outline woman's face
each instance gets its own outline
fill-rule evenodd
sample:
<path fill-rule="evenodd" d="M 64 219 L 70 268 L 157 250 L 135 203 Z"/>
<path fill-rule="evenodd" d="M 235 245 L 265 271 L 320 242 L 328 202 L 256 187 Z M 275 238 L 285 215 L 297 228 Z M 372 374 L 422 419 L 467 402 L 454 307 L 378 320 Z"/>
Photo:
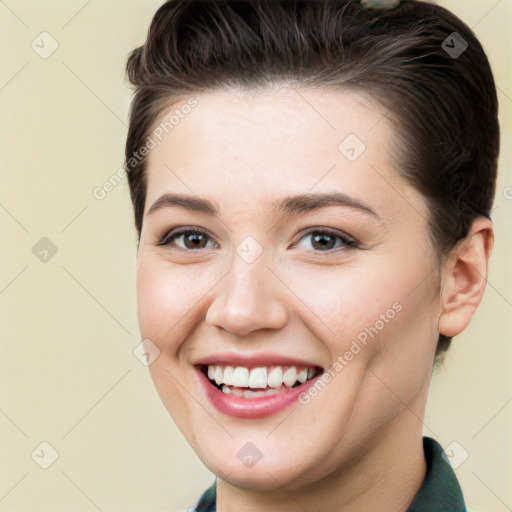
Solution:
<path fill-rule="evenodd" d="M 437 274 L 427 233 L 428 208 L 422 196 L 399 175 L 394 167 L 394 134 L 382 111 L 355 94 L 285 88 L 243 97 L 232 92 L 196 95 L 197 106 L 180 110 L 185 101 L 174 105 L 155 123 L 166 122 L 176 109 L 179 121 L 166 126 L 149 155 L 146 205 L 138 255 L 137 283 L 139 319 L 142 337 L 159 355 L 149 366 L 158 394 L 185 437 L 211 472 L 236 485 L 258 489 L 296 488 L 340 472 L 403 440 L 404 436 L 421 434 L 423 413 L 438 334 L 439 302 L 436 298 Z M 199 232 L 177 233 L 184 228 Z"/>

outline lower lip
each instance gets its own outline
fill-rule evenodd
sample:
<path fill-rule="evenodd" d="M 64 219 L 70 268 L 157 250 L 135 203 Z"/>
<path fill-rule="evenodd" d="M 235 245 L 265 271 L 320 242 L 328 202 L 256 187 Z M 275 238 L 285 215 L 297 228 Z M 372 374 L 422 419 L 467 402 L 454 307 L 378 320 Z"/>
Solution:
<path fill-rule="evenodd" d="M 197 368 L 195 368 L 198 380 L 198 384 L 212 405 L 220 412 L 234 417 L 255 419 L 269 416 L 282 410 L 296 401 L 301 393 L 305 392 L 315 383 L 318 376 L 311 379 L 300 385 L 295 388 L 269 396 L 257 398 L 242 398 L 232 395 L 224 393 L 211 384 L 209 380 L 203 372 Z"/>

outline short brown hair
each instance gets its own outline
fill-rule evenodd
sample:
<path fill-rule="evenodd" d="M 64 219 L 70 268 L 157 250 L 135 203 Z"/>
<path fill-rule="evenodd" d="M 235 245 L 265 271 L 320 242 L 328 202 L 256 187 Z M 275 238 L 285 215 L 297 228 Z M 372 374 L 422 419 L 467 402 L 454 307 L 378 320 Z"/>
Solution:
<path fill-rule="evenodd" d="M 127 76 L 136 89 L 130 112 L 125 164 L 135 216 L 135 224 L 140 237 L 146 194 L 145 158 L 134 159 L 133 155 L 142 147 L 155 121 L 172 102 L 197 94 L 233 86 L 249 90 L 262 88 L 271 83 L 292 81 L 302 86 L 354 90 L 372 97 L 385 108 L 400 140 L 397 170 L 428 200 L 430 233 L 437 255 L 442 256 L 467 234 L 472 221 L 479 216 L 489 217 L 495 192 L 499 138 L 496 89 L 488 60 L 477 38 L 469 27 L 449 11 L 437 5 L 417 0 L 403 0 L 393 9 L 367 9 L 357 0 L 169 0 L 158 9 L 151 23 L 145 44 L 130 53 L 127 63 Z M 437 354 L 447 349 L 451 340 L 440 334 Z"/>

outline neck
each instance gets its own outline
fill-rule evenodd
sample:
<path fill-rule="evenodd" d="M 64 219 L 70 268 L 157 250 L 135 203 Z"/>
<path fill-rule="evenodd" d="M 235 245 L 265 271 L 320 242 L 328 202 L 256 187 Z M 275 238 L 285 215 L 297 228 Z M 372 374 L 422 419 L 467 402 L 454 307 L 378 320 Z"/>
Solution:
<path fill-rule="evenodd" d="M 328 510 L 348 512 L 367 512 L 372 509 L 381 512 L 406 512 L 423 482 L 426 472 L 421 425 L 416 415 L 406 411 L 397 418 L 398 424 L 389 425 L 386 432 L 380 432 L 372 442 L 368 444 L 363 455 L 355 457 L 355 461 L 345 468 L 327 475 L 319 481 L 297 488 L 293 487 L 293 483 L 288 486 L 279 486 L 273 491 L 258 491 L 237 487 L 224 480 L 217 479 L 217 512 L 232 512 L 243 510 L 254 512 L 295 512 L 300 509 L 310 512 L 324 512 Z"/>

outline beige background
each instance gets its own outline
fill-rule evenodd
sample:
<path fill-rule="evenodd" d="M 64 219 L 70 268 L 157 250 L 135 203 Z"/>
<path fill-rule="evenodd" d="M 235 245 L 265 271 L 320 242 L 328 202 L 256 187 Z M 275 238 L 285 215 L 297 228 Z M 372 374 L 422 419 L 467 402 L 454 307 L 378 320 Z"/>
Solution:
<path fill-rule="evenodd" d="M 0 511 L 106 511 L 180 511 L 191 505 L 213 480 L 178 432 L 153 389 L 147 368 L 132 354 L 139 341 L 136 318 L 134 276 L 136 238 L 126 182 L 122 182 L 101 201 L 91 193 L 121 167 L 130 93 L 123 79 L 125 60 L 129 50 L 143 42 L 151 17 L 161 2 L 116 0 L 70 1 L 0 0 L 1 33 L 0 104 L 2 115 L 0 145 L 2 180 L 0 199 L 3 256 L 0 277 L 2 328 L 0 415 Z M 512 280 L 509 266 L 512 259 L 512 216 L 511 133 L 512 87 L 510 59 L 512 0 L 449 1 L 439 2 L 453 10 L 475 29 L 490 57 L 499 89 L 503 146 L 494 216 L 497 239 L 485 299 L 467 331 L 456 339 L 442 372 L 434 379 L 424 431 L 449 448 L 456 465 L 469 455 L 456 470 L 470 507 L 483 512 L 512 510 L 511 431 L 512 400 L 511 355 Z M 59 251 L 42 263 L 31 249 L 43 237 L 49 238 Z M 45 60 L 30 47 L 33 40 L 39 52 L 51 49 L 49 36 L 37 36 L 46 30 L 58 44 L 58 49 Z M 37 465 L 51 462 L 52 449 L 39 443 L 47 441 L 59 456 L 46 470 Z"/>

